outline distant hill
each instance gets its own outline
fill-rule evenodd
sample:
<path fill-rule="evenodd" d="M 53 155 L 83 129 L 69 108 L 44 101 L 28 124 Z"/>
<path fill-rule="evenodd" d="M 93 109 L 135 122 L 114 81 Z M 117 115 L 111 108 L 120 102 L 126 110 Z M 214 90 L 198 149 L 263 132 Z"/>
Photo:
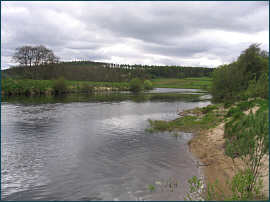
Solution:
<path fill-rule="evenodd" d="M 101 62 L 89 61 L 68 61 L 64 62 L 60 62 L 56 64 L 50 64 L 35 66 L 17 66 L 9 68 L 10 69 L 1 70 L 1 79 L 7 78 L 30 79 L 42 79 L 49 80 L 60 76 L 64 76 L 67 80 L 88 81 L 111 82 L 116 82 L 129 81 L 133 78 L 147 79 L 166 78 L 176 78 L 199 77 L 206 76 L 211 77 L 214 70 L 213 68 L 201 67 L 170 66 L 147 65 L 133 64 L 135 65 L 125 64 L 117 64 Z"/>

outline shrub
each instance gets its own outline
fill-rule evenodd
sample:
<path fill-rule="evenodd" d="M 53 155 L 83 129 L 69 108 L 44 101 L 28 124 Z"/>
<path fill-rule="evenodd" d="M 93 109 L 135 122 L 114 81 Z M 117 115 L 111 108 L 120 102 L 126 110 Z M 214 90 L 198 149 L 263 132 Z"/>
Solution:
<path fill-rule="evenodd" d="M 251 170 L 252 179 L 246 188 L 249 190 L 254 191 L 255 184 L 256 184 L 258 179 L 261 174 L 262 170 L 261 165 L 263 165 L 265 160 L 264 156 L 269 153 L 269 111 L 263 112 L 265 111 L 259 111 L 254 115 L 251 110 L 249 115 L 239 121 L 238 126 L 238 131 L 234 131 L 234 137 L 226 141 L 226 155 L 234 159 L 237 153 L 241 159 L 245 164 L 247 169 Z"/>
<path fill-rule="evenodd" d="M 150 90 L 154 89 L 153 88 L 153 85 L 151 81 L 147 79 L 146 79 L 143 84 L 145 88 L 145 89 Z"/>
<path fill-rule="evenodd" d="M 246 189 L 252 182 L 254 178 L 250 169 L 245 168 L 244 170 L 240 170 L 233 178 L 231 181 L 226 181 L 225 187 L 229 188 L 232 194 L 225 193 L 224 188 L 217 179 L 214 184 L 207 183 L 206 188 L 203 184 L 202 180 L 194 176 L 188 180 L 190 186 L 190 190 L 187 194 L 187 198 L 183 197 L 185 201 L 189 200 L 192 201 L 204 201 L 202 200 L 209 201 L 250 201 L 258 199 L 261 197 L 262 189 L 263 189 L 262 180 L 260 180 L 254 184 L 254 190 Z"/>
<path fill-rule="evenodd" d="M 58 79 L 54 80 L 53 81 L 55 92 L 60 94 L 61 93 L 66 92 L 67 86 L 67 81 L 63 76 L 59 76 L 61 77 L 58 77 Z"/>
<path fill-rule="evenodd" d="M 244 95 L 247 97 L 251 97 L 255 98 L 258 97 L 269 99 L 269 76 L 266 72 L 259 77 L 258 81 L 256 81 L 256 78 L 250 81 L 249 84 L 248 88 L 245 92 Z"/>
<path fill-rule="evenodd" d="M 130 83 L 129 87 L 131 91 L 135 92 L 139 92 L 140 91 L 142 87 L 142 83 L 141 80 L 137 79 L 139 78 L 135 78 L 131 80 Z"/>

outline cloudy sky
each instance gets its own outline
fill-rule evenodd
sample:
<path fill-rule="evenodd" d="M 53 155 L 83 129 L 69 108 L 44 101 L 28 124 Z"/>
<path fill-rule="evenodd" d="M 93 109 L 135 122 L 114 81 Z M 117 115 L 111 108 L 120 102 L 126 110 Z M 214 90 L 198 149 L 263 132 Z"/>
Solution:
<path fill-rule="evenodd" d="M 170 2 L 166 1 L 134 1 L 122 2 L 98 1 L 66 2 L 62 1 L 36 2 L 1 1 L 1 70 L 13 65 L 11 58 L 16 48 L 25 45 L 44 45 L 56 53 L 62 61 L 83 60 L 99 61 L 124 64 L 174 65 L 189 66 L 201 66 L 216 67 L 222 64 L 229 63 L 237 59 L 241 52 L 253 43 L 261 43 L 261 49 L 269 51 L 269 1 L 263 1 L 226 1 L 222 2 L 202 1 L 174 1 Z"/>

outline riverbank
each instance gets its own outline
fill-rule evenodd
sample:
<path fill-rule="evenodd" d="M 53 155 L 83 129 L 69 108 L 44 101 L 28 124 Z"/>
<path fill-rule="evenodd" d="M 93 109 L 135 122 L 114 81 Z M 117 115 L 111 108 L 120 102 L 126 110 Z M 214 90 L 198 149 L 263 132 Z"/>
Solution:
<path fill-rule="evenodd" d="M 265 112 L 269 111 L 269 100 L 258 99 L 256 100 L 252 100 L 240 102 L 210 105 L 202 108 L 197 107 L 193 109 L 183 111 L 178 114 L 181 117 L 171 121 L 151 121 L 151 132 L 160 131 L 180 131 L 193 133 L 194 137 L 188 143 L 192 155 L 194 155 L 197 160 L 197 166 L 201 168 L 204 183 L 208 183 L 214 184 L 217 179 L 225 192 L 226 193 L 230 193 L 230 189 L 226 187 L 226 180 L 232 180 L 236 173 L 244 168 L 244 163 L 238 156 L 233 163 L 233 159 L 225 154 L 225 139 L 226 133 L 230 130 L 228 128 L 248 115 L 248 114 L 251 109 L 255 114 L 257 110 Z M 263 189 L 263 199 L 269 198 L 269 155 L 264 157 L 265 158 L 264 167 L 265 169 L 263 173 L 264 176 L 263 181 L 264 188 Z M 238 134 L 235 130 L 231 135 Z"/>
<path fill-rule="evenodd" d="M 200 166 L 202 170 L 203 180 L 206 184 L 208 182 L 214 185 L 216 178 L 220 182 L 225 192 L 229 192 L 229 190 L 226 186 L 226 180 L 231 180 L 238 170 L 245 168 L 243 162 L 238 158 L 233 162 L 231 158 L 225 155 L 225 149 L 224 147 L 225 143 L 225 139 L 223 138 L 224 130 L 224 123 L 222 123 L 214 128 L 210 130 L 204 131 L 200 134 L 192 139 L 192 141 L 190 144 L 190 152 L 196 157 L 198 166 Z M 264 185 L 263 192 L 265 197 L 269 197 L 269 156 L 265 156 L 266 160 L 264 166 L 265 168 L 268 167 L 263 174 L 266 177 L 263 177 L 263 187 Z"/>
<path fill-rule="evenodd" d="M 222 121 L 221 123 L 214 127 L 207 130 L 194 131 L 194 138 L 189 142 L 189 146 L 191 154 L 195 156 L 197 160 L 197 164 L 201 169 L 204 183 L 208 183 L 214 184 L 217 179 L 222 186 L 222 190 L 226 193 L 230 193 L 230 190 L 226 186 L 226 180 L 232 180 L 233 176 L 240 170 L 244 170 L 244 165 L 243 161 L 239 158 L 235 158 L 234 163 L 232 159 L 225 154 L 225 140 L 224 136 L 225 128 L 225 122 L 227 121 Z M 264 177 L 262 178 L 264 187 L 263 190 L 264 197 L 269 198 L 269 154 L 263 158 L 265 158 L 265 162 L 263 166 L 265 169 L 263 172 Z M 223 107 L 219 107 L 218 111 L 224 114 L 228 112 L 230 108 L 226 109 Z M 181 113 L 180 115 L 193 115 L 192 110 L 188 110 Z M 252 108 L 253 114 L 259 109 L 258 105 Z M 249 109 L 243 112 L 247 115 L 249 114 Z M 195 115 L 198 117 L 201 115 Z"/>
<path fill-rule="evenodd" d="M 89 93 L 93 92 L 114 91 L 125 91 L 129 90 L 129 83 L 123 82 L 124 83 L 102 82 L 76 81 L 59 80 L 39 80 L 25 79 L 21 80 L 17 79 L 1 79 L 1 95 L 19 95 L 24 94 L 28 95 L 43 94 L 51 94 L 60 93 L 56 91 L 61 88 L 62 93 Z"/>

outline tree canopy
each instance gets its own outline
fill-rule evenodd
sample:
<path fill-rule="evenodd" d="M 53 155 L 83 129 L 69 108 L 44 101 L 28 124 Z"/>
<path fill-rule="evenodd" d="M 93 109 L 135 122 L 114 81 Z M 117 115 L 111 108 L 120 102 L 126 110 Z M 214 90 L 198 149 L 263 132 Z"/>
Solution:
<path fill-rule="evenodd" d="M 269 52 L 260 49 L 260 44 L 254 43 L 256 44 L 251 44 L 248 48 L 244 50 L 235 62 L 218 67 L 213 73 L 212 86 L 212 92 L 216 97 L 229 99 L 233 99 L 244 98 L 247 93 L 249 93 L 249 96 L 254 96 L 269 97 L 269 89 L 268 85 L 269 79 Z M 263 91 L 258 85 L 266 87 L 267 88 Z M 259 90 L 260 88 L 260 92 L 255 92 L 255 89 Z"/>
<path fill-rule="evenodd" d="M 22 66 L 35 66 L 48 64 L 53 63 L 58 63 L 60 59 L 60 57 L 56 56 L 52 50 L 50 50 L 43 45 L 38 45 L 36 46 L 23 46 L 16 48 L 15 52 L 12 58 L 12 62 L 13 61 L 20 64 Z"/>

